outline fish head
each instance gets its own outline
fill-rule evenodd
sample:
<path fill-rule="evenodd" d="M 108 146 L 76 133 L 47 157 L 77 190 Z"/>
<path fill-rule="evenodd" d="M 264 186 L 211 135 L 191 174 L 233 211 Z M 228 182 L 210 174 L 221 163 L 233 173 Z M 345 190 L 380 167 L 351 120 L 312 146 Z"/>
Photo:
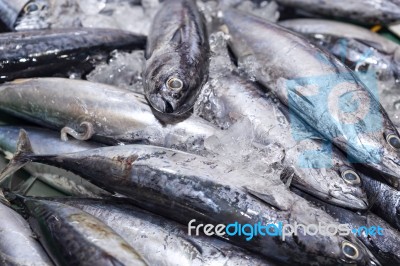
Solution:
<path fill-rule="evenodd" d="M 192 108 L 197 97 L 196 91 L 198 91 L 196 88 L 198 82 L 194 80 L 195 78 L 187 74 L 184 70 L 173 66 L 177 64 L 169 64 L 167 61 L 162 64 L 149 64 L 144 74 L 144 78 L 145 94 L 148 101 L 152 108 L 159 112 L 163 113 L 179 115 L 186 113 Z"/>
<path fill-rule="evenodd" d="M 400 191 L 400 136 L 397 129 L 393 126 L 389 119 L 384 119 L 383 130 L 380 132 L 372 136 L 376 142 L 379 142 L 381 146 L 379 148 L 379 160 L 367 165 L 376 170 L 372 175 L 373 177 L 384 181 L 394 188 Z"/>
<path fill-rule="evenodd" d="M 48 18 L 49 3 L 48 0 L 34 0 L 28 2 L 24 7 L 20 13 L 15 24 L 15 30 L 26 30 L 39 29 L 48 28 L 49 25 Z"/>
<path fill-rule="evenodd" d="M 340 243 L 341 255 L 340 259 L 342 262 L 349 263 L 357 265 L 361 265 L 376 266 L 381 265 L 379 261 L 375 257 L 355 236 L 349 235 Z"/>
<path fill-rule="evenodd" d="M 297 166 L 294 171 L 293 185 L 299 189 L 323 200 L 339 206 L 357 210 L 364 210 L 368 208 L 368 201 L 367 196 L 363 188 L 359 174 L 348 161 L 342 153 L 335 148 L 330 144 L 328 148 L 325 140 L 305 140 L 298 143 Z"/>

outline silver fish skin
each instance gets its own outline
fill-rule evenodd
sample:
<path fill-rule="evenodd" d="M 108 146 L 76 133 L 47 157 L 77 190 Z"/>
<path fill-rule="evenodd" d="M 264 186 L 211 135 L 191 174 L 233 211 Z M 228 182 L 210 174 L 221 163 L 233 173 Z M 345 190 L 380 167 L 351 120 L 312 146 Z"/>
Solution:
<path fill-rule="evenodd" d="M 210 161 L 203 157 L 168 149 L 146 145 L 131 145 L 103 148 L 71 154 L 49 155 L 33 155 L 26 131 L 21 131 L 18 151 L 11 162 L 0 176 L 0 181 L 30 162 L 40 162 L 63 168 L 86 178 L 95 184 L 126 196 L 136 205 L 187 225 L 194 218 L 198 223 L 227 224 L 236 222 L 254 224 L 259 222 L 263 224 L 278 223 L 294 225 L 294 222 L 306 225 L 311 224 L 336 224 L 334 220 L 323 212 L 309 206 L 307 202 L 290 193 L 283 193 L 277 190 L 278 196 L 264 194 L 246 189 L 246 173 L 231 170 L 217 161 Z M 337 265 L 337 263 L 354 263 L 360 265 L 374 265 L 379 264 L 371 253 L 353 236 L 342 236 L 304 235 L 300 232 L 296 237 L 290 236 L 286 239 L 256 236 L 249 242 L 244 236 L 229 237 L 229 242 L 283 263 L 309 264 L 310 262 L 326 265 Z M 284 210 L 279 209 L 283 204 L 278 204 L 282 199 L 274 199 L 273 196 L 282 198 L 288 205 Z M 269 187 L 268 182 L 264 181 L 264 186 Z"/>
<path fill-rule="evenodd" d="M 381 217 L 385 220 L 395 228 L 400 231 L 400 195 L 399 191 L 395 190 L 389 186 L 374 179 L 366 175 L 361 175 L 363 182 L 364 189 L 365 189 L 371 202 L 372 211 Z"/>
<path fill-rule="evenodd" d="M 14 27 L 18 17 L 21 12 L 26 5 L 31 0 L 0 0 L 0 17 L 3 23 L 7 26 L 9 30 L 14 30 Z"/>
<path fill-rule="evenodd" d="M 361 163 L 375 171 L 375 176 L 384 176 L 387 183 L 400 190 L 399 174 L 400 170 L 400 138 L 397 130 L 380 104 L 375 97 L 350 69 L 331 54 L 317 47 L 305 38 L 280 26 L 232 9 L 224 10 L 224 20 L 229 30 L 231 38 L 230 43 L 233 51 L 238 58 L 242 69 L 251 77 L 273 92 L 283 104 L 289 107 L 290 111 L 297 115 L 327 139 L 333 143 L 352 158 L 354 162 Z"/>
<path fill-rule="evenodd" d="M 355 39 L 363 42 L 378 50 L 380 52 L 387 54 L 399 54 L 399 45 L 389 39 L 385 38 L 378 34 L 367 29 L 353 24 L 342 22 L 330 20 L 322 19 L 292 19 L 290 20 L 280 21 L 279 24 L 285 27 L 287 27 L 297 32 L 305 34 L 324 34 L 351 39 Z"/>
<path fill-rule="evenodd" d="M 373 24 L 386 24 L 400 20 L 400 2 L 397 0 L 384 0 L 380 1 L 372 0 L 340 0 L 330 1 L 308 0 L 277 0 L 278 3 L 283 5 L 301 9 L 319 15 L 323 15 L 348 19 L 362 23 Z"/>
<path fill-rule="evenodd" d="M 114 231 L 98 219 L 76 208 L 61 203 L 30 198 L 20 200 L 30 215 L 29 222 L 33 230 L 38 236 L 42 244 L 56 265 L 147 265 L 132 247 Z"/>
<path fill-rule="evenodd" d="M 377 88 L 380 90 L 389 89 L 397 87 L 400 74 L 400 46 L 397 44 L 365 28 L 347 23 L 327 20 L 313 19 L 294 19 L 279 22 L 279 24 L 290 29 L 303 34 L 308 37 L 316 43 L 327 49 L 340 59 L 350 68 L 354 71 L 363 73 L 367 72 L 375 74 L 381 85 Z"/>
<path fill-rule="evenodd" d="M 83 72 L 91 70 L 94 56 L 102 56 L 106 55 L 115 49 L 126 49 L 131 50 L 144 48 L 146 40 L 144 36 L 136 35 L 125 31 L 109 29 L 91 28 L 76 28 L 74 29 L 62 29 L 40 30 L 5 33 L 0 35 L 0 48 L 3 52 L 0 57 L 1 66 L 0 67 L 1 72 L 0 81 L 7 81 L 19 78 L 23 78 L 45 76 L 51 76 L 57 73 L 63 73 L 67 69 L 78 68 Z"/>
<path fill-rule="evenodd" d="M 81 127 L 82 123 L 91 125 L 89 129 L 85 132 L 90 134 L 86 139 L 91 137 L 100 142 L 113 145 L 123 143 L 142 143 L 185 150 L 193 152 L 200 152 L 204 149 L 203 145 L 204 139 L 215 134 L 216 128 L 202 119 L 193 117 L 176 124 L 164 126 L 160 121 L 156 119 L 143 96 L 131 92 L 107 85 L 75 80 L 55 78 L 45 78 L 41 79 L 26 79 L 0 85 L 0 109 L 43 126 L 60 130 L 66 127 L 78 132 L 86 129 Z"/>
<path fill-rule="evenodd" d="M 227 243 L 211 237 L 199 236 L 189 236 L 187 227 L 123 202 L 110 199 L 103 200 L 76 198 L 55 198 L 50 200 L 63 203 L 80 209 L 96 217 L 109 226 L 124 238 L 144 259 L 148 265 L 162 265 L 166 266 L 173 265 L 228 265 L 276 265 L 263 258 Z"/>
<path fill-rule="evenodd" d="M 380 217 L 374 214 L 369 212 L 365 214 L 358 214 L 348 210 L 328 204 L 296 189 L 295 193 L 308 200 L 325 211 L 336 219 L 342 224 L 347 224 L 351 230 L 358 230 L 357 236 L 364 244 L 378 259 L 383 265 L 400 265 L 400 232 L 392 227 Z M 378 234 L 377 228 L 375 234 L 371 234 L 363 233 L 359 231 L 362 226 L 365 233 L 365 227 L 370 228 L 373 226 L 377 227 L 380 226 L 382 235 Z"/>
<path fill-rule="evenodd" d="M 368 88 L 376 94 L 380 102 L 392 121 L 396 126 L 400 125 L 400 116 L 398 111 L 400 100 L 399 86 L 400 74 L 400 52 L 399 45 L 373 32 L 361 27 L 346 23 L 326 20 L 310 19 L 294 19 L 280 22 L 281 25 L 303 34 L 315 43 L 328 50 L 355 72 Z"/>
<path fill-rule="evenodd" d="M 255 84 L 247 81 L 235 74 L 235 69 L 230 60 L 225 39 L 227 37 L 222 32 L 210 35 L 211 49 L 212 53 L 210 63 L 210 68 L 213 73 L 206 84 L 195 106 L 194 113 L 215 124 L 220 128 L 227 129 L 245 117 L 251 120 L 253 128 L 248 130 L 255 130 L 261 139 L 259 143 L 276 143 L 285 150 L 285 156 L 281 163 L 287 166 L 283 173 L 282 179 L 286 180 L 290 177 L 294 178 L 291 184 L 301 189 L 333 204 L 354 209 L 366 209 L 368 204 L 366 194 L 361 188 L 360 179 L 355 170 L 341 152 L 328 143 L 324 142 L 323 138 L 310 137 L 308 132 L 301 132 L 297 135 L 303 134 L 307 136 L 295 136 L 294 131 L 303 131 L 298 126 L 291 124 L 289 113 L 286 106 L 280 104 L 278 100 L 266 94 Z M 304 156 L 306 151 L 319 151 L 319 156 Z M 300 120 L 295 124 L 303 124 Z M 324 162 L 320 163 L 323 156 Z"/>
<path fill-rule="evenodd" d="M 25 170 L 45 183 L 68 195 L 94 197 L 109 196 L 109 193 L 97 187 L 78 176 L 54 167 L 41 164 L 32 164 L 25 167 Z M 95 142 L 85 142 L 76 140 L 72 140 L 67 142 L 61 140 L 59 136 L 56 132 L 46 129 L 30 127 L 24 127 L 29 133 L 32 146 L 37 154 L 53 154 L 69 152 L 77 152 L 101 147 L 105 146 Z M 15 126 L 0 126 L 0 150 L 5 154 L 7 158 L 11 158 L 12 155 L 16 150 L 19 133 L 21 127 Z"/>
<path fill-rule="evenodd" d="M 144 89 L 146 97 L 151 106 L 158 112 L 174 116 L 179 116 L 184 114 L 191 110 L 207 77 L 208 71 L 208 59 L 209 47 L 204 18 L 198 10 L 194 0 L 169 0 L 162 3 L 156 15 L 147 41 L 145 70 L 143 74 L 144 80 Z"/>
<path fill-rule="evenodd" d="M 0 224 L 0 264 L 10 266 L 49 266 L 54 265 L 35 237 L 27 221 L 19 214 L 4 204 L 0 203 L 0 216 L 2 221 Z"/>

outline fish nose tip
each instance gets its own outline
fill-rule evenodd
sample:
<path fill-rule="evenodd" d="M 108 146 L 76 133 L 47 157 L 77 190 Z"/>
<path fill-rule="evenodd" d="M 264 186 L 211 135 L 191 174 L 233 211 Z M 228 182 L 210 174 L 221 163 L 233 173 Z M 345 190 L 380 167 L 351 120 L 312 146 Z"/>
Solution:
<path fill-rule="evenodd" d="M 170 114 L 175 112 L 175 107 L 173 103 L 167 99 L 165 99 L 162 95 L 156 94 L 152 94 L 148 99 L 150 104 L 156 111 L 164 113 L 168 113 Z"/>

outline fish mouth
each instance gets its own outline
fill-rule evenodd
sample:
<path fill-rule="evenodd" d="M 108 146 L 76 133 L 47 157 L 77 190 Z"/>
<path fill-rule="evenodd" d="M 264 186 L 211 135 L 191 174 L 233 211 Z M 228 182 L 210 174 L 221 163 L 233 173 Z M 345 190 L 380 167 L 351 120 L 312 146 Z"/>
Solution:
<path fill-rule="evenodd" d="M 395 189 L 400 191 L 400 161 L 396 159 L 393 159 L 389 157 L 385 157 L 381 162 L 380 164 L 374 165 L 373 165 L 379 178 L 383 180 L 389 185 Z"/>
<path fill-rule="evenodd" d="M 354 210 L 367 210 L 369 206 L 368 200 L 366 195 L 360 196 L 356 196 L 352 194 L 348 193 L 343 193 L 343 191 L 336 191 L 322 192 L 315 188 L 310 189 L 303 186 L 296 185 L 297 189 L 307 193 L 316 197 L 328 203 L 338 206 Z"/>
<path fill-rule="evenodd" d="M 366 210 L 369 208 L 369 204 L 367 198 L 361 198 L 348 193 L 344 194 L 343 193 L 338 191 L 338 195 L 340 195 L 340 197 L 336 197 L 336 195 L 332 195 L 336 193 L 329 193 L 331 194 L 332 198 L 329 200 L 338 206 L 350 209 L 357 210 Z"/>
<path fill-rule="evenodd" d="M 164 113 L 171 114 L 175 113 L 175 108 L 176 108 L 175 104 L 168 100 L 158 95 L 150 95 L 150 97 L 148 99 L 149 103 L 153 109 L 154 109 L 159 112 Z"/>

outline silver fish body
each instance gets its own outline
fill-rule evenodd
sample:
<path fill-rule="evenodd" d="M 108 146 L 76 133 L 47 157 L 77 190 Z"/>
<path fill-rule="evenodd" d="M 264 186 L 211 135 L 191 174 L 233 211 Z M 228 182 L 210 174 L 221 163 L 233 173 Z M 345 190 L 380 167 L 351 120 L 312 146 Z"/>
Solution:
<path fill-rule="evenodd" d="M 345 209 L 328 204 L 299 191 L 294 191 L 298 194 L 311 202 L 325 211 L 336 219 L 342 224 L 347 224 L 351 230 L 357 230 L 355 234 L 365 245 L 379 260 L 384 265 L 398 265 L 400 262 L 400 232 L 396 229 L 393 228 L 386 222 L 383 219 L 372 213 L 361 214 L 361 215 Z M 373 227 L 375 227 L 376 232 L 369 232 L 369 228 Z"/>
<path fill-rule="evenodd" d="M 400 46 L 376 33 L 372 32 L 367 29 L 354 25 L 346 23 L 334 21 L 314 19 L 295 19 L 280 22 L 280 25 L 305 35 L 309 37 L 318 44 L 327 49 L 345 63 L 348 67 L 357 72 L 367 72 L 371 69 L 380 81 L 385 81 L 390 85 L 388 89 L 397 86 L 400 73 Z"/>
<path fill-rule="evenodd" d="M 226 129 L 239 122 L 245 117 L 251 121 L 251 128 L 245 128 L 246 131 L 257 131 L 256 136 L 261 139 L 255 141 L 259 144 L 269 144 L 274 143 L 278 146 L 284 148 L 284 157 L 281 162 L 285 166 L 280 177 L 288 183 L 292 177 L 291 184 L 301 189 L 333 204 L 356 209 L 366 209 L 368 204 L 365 193 L 362 189 L 358 175 L 342 154 L 319 136 L 311 136 L 303 122 L 295 117 L 290 117 L 286 106 L 280 104 L 278 100 L 265 93 L 254 83 L 247 81 L 235 74 L 236 70 L 231 61 L 227 47 L 226 36 L 220 32 L 210 35 L 210 45 L 212 53 L 210 64 L 212 73 L 201 94 L 195 108 L 195 114 L 200 116 L 221 128 Z"/>
<path fill-rule="evenodd" d="M 317 139 L 304 138 L 292 132 L 299 130 L 293 126 L 289 120 L 287 107 L 262 92 L 256 85 L 246 81 L 234 74 L 224 76 L 211 80 L 206 84 L 201 98 L 202 102 L 196 106 L 196 112 L 207 120 L 212 121 L 222 128 L 228 128 L 244 117 L 249 118 L 258 136 L 268 143 L 275 143 L 284 148 L 285 155 L 282 161 L 286 168 L 282 174 L 282 180 L 293 178 L 291 184 L 322 199 L 337 205 L 355 209 L 367 209 L 367 196 L 361 187 L 361 181 L 355 170 L 343 155 L 329 143 L 325 142 L 323 138 Z"/>
<path fill-rule="evenodd" d="M 10 266 L 49 266 L 53 265 L 50 259 L 45 252 L 36 239 L 27 221 L 23 217 L 7 206 L 1 203 L 0 204 L 0 215 L 1 219 L 0 228 L 0 264 Z"/>
<path fill-rule="evenodd" d="M 81 123 L 91 124 L 91 132 L 94 139 L 107 144 L 132 143 L 145 143 L 158 146 L 178 148 L 195 152 L 200 152 L 203 148 L 204 139 L 214 134 L 216 128 L 205 121 L 197 118 L 190 118 L 177 124 L 165 126 L 156 119 L 143 96 L 111 86 L 83 81 L 54 78 L 20 80 L 15 82 L 4 84 L 0 91 L 0 109 L 44 126 L 62 130 L 65 126 L 78 132 L 82 131 Z"/>
<path fill-rule="evenodd" d="M 0 58 L 1 63 L 0 68 L 1 72 L 0 81 L 7 81 L 19 78 L 46 76 L 50 76 L 65 71 L 74 67 L 79 69 L 84 72 L 90 70 L 95 56 L 103 56 L 115 49 L 128 49 L 132 50 L 145 47 L 146 37 L 119 30 L 88 28 L 78 28 L 76 29 L 63 29 L 41 30 L 6 33 L 0 35 L 0 48 L 3 52 Z"/>
<path fill-rule="evenodd" d="M 354 71 L 358 76 L 377 96 L 382 105 L 395 125 L 400 125 L 399 107 L 400 97 L 399 85 L 400 79 L 400 52 L 399 45 L 373 32 L 361 27 L 346 23 L 326 20 L 310 19 L 295 19 L 280 22 L 281 25 L 303 34 L 308 37 L 317 44 L 327 49 Z"/>
<path fill-rule="evenodd" d="M 22 200 L 24 206 L 28 211 L 30 216 L 29 221 L 35 233 L 39 235 L 41 243 L 57 265 L 147 265 L 130 245 L 109 227 L 96 218 L 76 208 L 59 203 L 50 201 L 27 198 Z"/>
<path fill-rule="evenodd" d="M 26 132 L 21 131 L 19 149 L 8 167 L 4 169 L 0 177 L 1 180 L 30 161 L 45 163 L 69 170 L 86 178 L 95 184 L 126 196 L 136 205 L 185 224 L 194 219 L 199 223 L 226 224 L 238 222 L 242 224 L 271 223 L 293 224 L 295 221 L 302 224 L 335 223 L 330 216 L 309 206 L 307 202 L 292 194 L 279 192 L 274 196 L 285 199 L 288 206 L 283 210 L 276 209 L 283 204 L 273 204 L 273 195 L 268 195 L 246 189 L 246 173 L 231 170 L 219 162 L 207 160 L 206 158 L 163 148 L 140 145 L 131 145 L 116 147 L 109 147 L 69 154 L 51 155 L 33 155 Z M 286 263 L 308 264 L 312 261 L 326 265 L 335 265 L 339 262 L 347 262 L 362 265 L 375 265 L 376 260 L 363 245 L 352 236 L 342 236 L 304 235 L 300 233 L 294 238 L 292 234 L 285 239 L 256 236 L 250 242 L 243 236 L 237 236 L 227 239 L 234 244 L 279 261 Z M 263 185 L 269 187 L 267 182 Z"/>
<path fill-rule="evenodd" d="M 384 184 L 365 175 L 362 175 L 363 185 L 367 193 L 372 205 L 372 211 L 377 214 L 398 230 L 400 230 L 400 193 L 392 188 Z"/>
<path fill-rule="evenodd" d="M 374 24 L 379 23 L 386 24 L 400 20 L 400 2 L 397 0 L 384 0 L 380 1 L 372 0 L 340 0 L 330 1 L 308 0 L 277 0 L 278 3 L 288 6 L 305 10 L 305 11 L 320 15 L 326 15 L 328 16 L 349 19 L 362 23 Z"/>
<path fill-rule="evenodd" d="M 208 58 L 209 48 L 204 19 L 198 10 L 195 1 L 191 0 L 171 0 L 163 2 L 153 22 L 151 32 L 148 38 L 146 53 L 146 63 L 143 75 L 144 79 L 144 89 L 146 97 L 151 106 L 158 112 L 168 114 L 173 116 L 186 114 L 193 106 L 199 93 L 201 88 L 207 77 L 208 71 Z"/>
<path fill-rule="evenodd" d="M 25 170 L 45 183 L 68 195 L 95 197 L 109 195 L 107 192 L 93 185 L 80 177 L 57 168 L 41 164 L 32 164 L 25 167 Z M 69 152 L 76 152 L 105 146 L 98 143 L 73 140 L 66 142 L 62 141 L 56 132 L 44 129 L 29 127 L 24 127 L 29 133 L 32 146 L 36 153 L 41 154 L 53 154 Z M 14 126 L 0 126 L 0 149 L 9 159 L 16 150 L 20 127 Z"/>
<path fill-rule="evenodd" d="M 345 65 L 332 55 L 318 48 L 303 37 L 277 25 L 243 13 L 230 9 L 224 11 L 224 20 L 228 27 L 231 38 L 230 43 L 234 53 L 239 59 L 239 63 L 247 74 L 272 91 L 280 100 L 284 104 L 289 107 L 290 112 L 297 115 L 340 149 L 348 154 L 353 162 L 361 163 L 376 171 L 375 175 L 384 176 L 386 181 L 392 186 L 400 189 L 399 175 L 400 171 L 400 139 L 399 134 L 385 111 L 375 97 L 357 77 Z M 267 39 L 263 36 L 272 36 Z"/>
<path fill-rule="evenodd" d="M 80 209 L 96 217 L 108 225 L 125 239 L 144 259 L 148 265 L 229 265 L 275 265 L 265 259 L 251 253 L 229 244 L 210 237 L 198 236 L 189 236 L 187 227 L 181 225 L 157 215 L 148 212 L 128 204 L 121 201 L 65 198 L 56 198 L 52 200 L 66 204 Z"/>

